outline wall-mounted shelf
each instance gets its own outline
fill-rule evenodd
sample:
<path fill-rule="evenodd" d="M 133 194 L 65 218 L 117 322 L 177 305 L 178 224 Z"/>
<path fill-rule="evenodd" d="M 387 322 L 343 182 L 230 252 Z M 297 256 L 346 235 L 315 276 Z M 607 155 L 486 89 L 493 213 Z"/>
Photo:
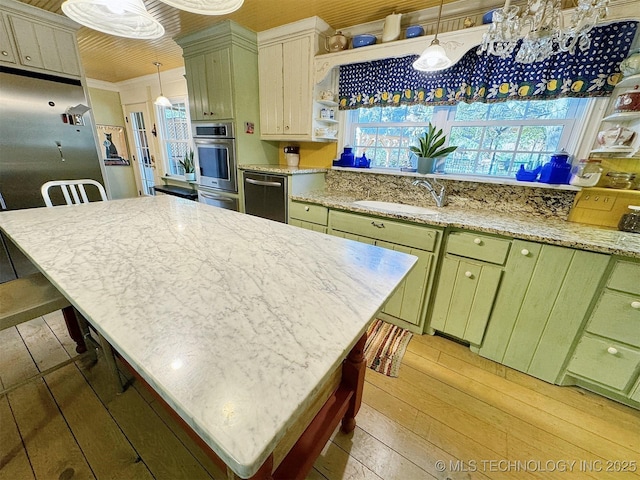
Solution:
<path fill-rule="evenodd" d="M 591 150 L 591 153 L 610 154 L 625 154 L 634 152 L 635 148 L 628 146 L 624 146 L 617 148 L 613 147 L 607 148 L 601 148 L 593 150 Z"/>
<path fill-rule="evenodd" d="M 318 103 L 325 106 L 332 107 L 338 107 L 338 103 L 334 101 L 328 100 L 317 100 Z"/>
<path fill-rule="evenodd" d="M 339 122 L 337 120 L 328 118 L 317 118 L 316 121 L 321 122 L 328 124 L 338 124 Z"/>
<path fill-rule="evenodd" d="M 616 88 L 621 88 L 627 87 L 640 86 L 640 74 L 636 74 L 628 77 L 625 77 L 616 84 Z"/>
<path fill-rule="evenodd" d="M 605 122 L 609 122 L 620 121 L 624 122 L 633 120 L 640 119 L 640 111 L 636 112 L 622 112 L 614 113 L 603 118 L 602 121 Z"/>

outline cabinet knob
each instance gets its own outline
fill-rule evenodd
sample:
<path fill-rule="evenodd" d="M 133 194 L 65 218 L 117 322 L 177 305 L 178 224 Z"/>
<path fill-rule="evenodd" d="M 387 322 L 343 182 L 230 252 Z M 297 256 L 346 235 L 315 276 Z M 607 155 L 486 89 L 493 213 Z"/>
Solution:
<path fill-rule="evenodd" d="M 3 56 L 8 56 L 8 52 L 7 51 L 3 51 L 1 52 Z"/>
<path fill-rule="evenodd" d="M 305 206 L 305 209 L 304 207 L 305 211 L 309 211 L 310 210 L 309 206 Z"/>
<path fill-rule="evenodd" d="M 31 61 L 32 59 L 31 57 L 27 55 L 26 57 L 25 55 L 25 59 L 28 61 Z"/>
<path fill-rule="evenodd" d="M 631 307 L 635 309 L 640 309 L 640 301 L 635 301 L 631 302 Z"/>
<path fill-rule="evenodd" d="M 208 112 L 203 112 L 203 116 L 208 116 Z"/>
<path fill-rule="evenodd" d="M 522 249 L 520 253 L 524 256 L 528 256 L 530 253 L 528 249 Z"/>
<path fill-rule="evenodd" d="M 467 271 L 466 270 L 465 275 L 468 278 L 472 278 L 473 276 L 473 275 L 471 271 Z"/>
<path fill-rule="evenodd" d="M 619 352 L 618 351 L 615 347 L 609 347 L 608 346 L 607 351 L 610 354 L 615 355 Z"/>
<path fill-rule="evenodd" d="M 480 245 L 482 244 L 482 240 L 480 238 L 476 238 L 475 237 L 474 242 L 476 245 Z"/>

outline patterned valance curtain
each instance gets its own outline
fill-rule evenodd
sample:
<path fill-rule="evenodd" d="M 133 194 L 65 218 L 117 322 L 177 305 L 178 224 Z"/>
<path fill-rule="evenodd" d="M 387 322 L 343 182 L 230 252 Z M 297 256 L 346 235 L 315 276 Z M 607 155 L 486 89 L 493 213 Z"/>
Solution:
<path fill-rule="evenodd" d="M 596 27 L 590 32 L 591 46 L 586 52 L 576 48 L 575 54 L 561 53 L 542 62 L 523 64 L 514 61 L 516 51 L 507 59 L 485 54 L 478 56 L 476 46 L 466 52 L 460 61 L 450 68 L 437 72 L 418 72 L 411 66 L 417 55 L 340 66 L 339 89 L 340 109 L 344 110 L 365 107 L 420 103 L 434 105 L 464 102 L 495 102 L 509 100 L 550 99 L 568 96 L 579 97 L 609 96 L 620 77 L 619 64 L 628 54 L 636 33 L 638 21 L 622 21 Z"/>

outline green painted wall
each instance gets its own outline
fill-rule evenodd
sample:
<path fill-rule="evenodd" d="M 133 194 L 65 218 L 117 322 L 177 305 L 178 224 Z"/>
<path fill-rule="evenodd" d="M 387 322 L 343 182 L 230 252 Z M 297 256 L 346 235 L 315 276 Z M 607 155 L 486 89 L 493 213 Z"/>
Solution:
<path fill-rule="evenodd" d="M 125 127 L 125 121 L 122 109 L 119 92 L 94 88 L 89 88 L 89 94 L 92 106 L 94 118 L 97 125 L 104 125 Z M 111 199 L 116 199 L 134 197 L 138 195 L 133 168 L 133 164 L 129 166 L 105 166 L 106 175 L 111 197 Z M 132 157 L 127 153 L 126 157 L 130 159 Z"/>

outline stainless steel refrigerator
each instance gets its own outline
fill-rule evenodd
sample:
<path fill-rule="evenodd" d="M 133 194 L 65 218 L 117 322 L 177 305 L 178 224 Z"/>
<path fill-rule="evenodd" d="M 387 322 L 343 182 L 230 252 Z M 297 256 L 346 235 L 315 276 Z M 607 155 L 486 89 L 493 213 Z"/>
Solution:
<path fill-rule="evenodd" d="M 88 103 L 80 81 L 4 67 L 0 68 L 0 210 L 10 210 L 45 206 L 39 189 L 46 181 L 53 180 L 92 178 L 104 184 L 95 139 L 95 129 L 90 116 L 86 111 Z M 8 239 L 2 235 L 0 249 L 0 283 L 34 272 L 34 268 Z M 51 198 L 56 203 L 63 203 L 61 198 Z"/>

